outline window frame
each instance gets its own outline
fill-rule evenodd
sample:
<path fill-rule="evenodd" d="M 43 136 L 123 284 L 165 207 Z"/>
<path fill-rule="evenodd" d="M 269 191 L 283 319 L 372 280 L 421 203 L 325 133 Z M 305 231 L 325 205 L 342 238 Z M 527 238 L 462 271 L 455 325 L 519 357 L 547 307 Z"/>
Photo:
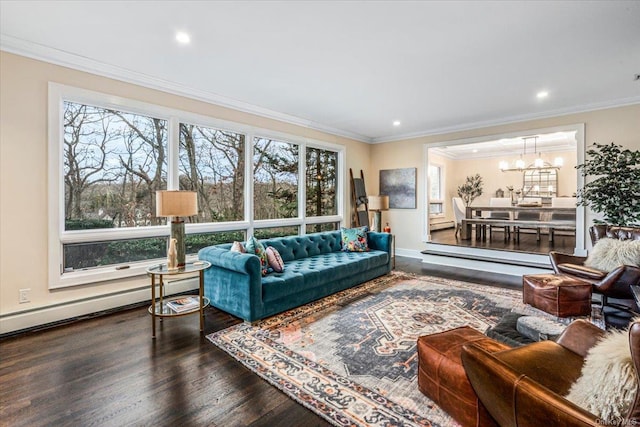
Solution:
<path fill-rule="evenodd" d="M 428 191 L 427 213 L 430 218 L 442 218 L 446 217 L 446 205 L 443 197 L 445 188 L 445 165 L 438 163 L 429 163 L 428 168 L 434 167 L 439 170 L 439 187 L 440 198 L 434 199 L 431 198 L 431 175 L 429 170 L 427 170 L 427 174 L 429 186 Z M 439 213 L 432 214 L 430 208 L 432 204 L 440 204 L 442 207 L 442 211 Z"/>
<path fill-rule="evenodd" d="M 317 223 L 332 222 L 344 223 L 346 168 L 346 146 L 229 121 L 181 110 L 95 91 L 49 82 L 48 93 L 48 138 L 49 142 L 48 159 L 48 282 L 49 289 L 104 282 L 136 276 L 145 275 L 148 267 L 158 263 L 158 259 L 95 267 L 64 274 L 63 270 L 63 244 L 119 240 L 144 237 L 169 237 L 170 225 L 139 227 L 66 231 L 64 223 L 64 160 L 63 149 L 64 131 L 63 122 L 65 101 L 124 111 L 131 113 L 167 120 L 167 189 L 178 189 L 179 165 L 179 123 L 190 124 L 243 134 L 245 138 L 244 217 L 242 221 L 199 223 L 186 223 L 186 234 L 231 231 L 244 231 L 247 236 L 252 236 L 255 228 L 298 226 L 299 234 L 305 234 L 306 226 Z M 256 136 L 292 143 L 299 146 L 298 177 L 298 213 L 296 218 L 260 220 L 253 220 L 254 201 L 253 192 L 253 141 Z M 305 192 L 306 146 L 337 152 L 337 215 L 310 217 L 305 216 L 306 196 Z"/>

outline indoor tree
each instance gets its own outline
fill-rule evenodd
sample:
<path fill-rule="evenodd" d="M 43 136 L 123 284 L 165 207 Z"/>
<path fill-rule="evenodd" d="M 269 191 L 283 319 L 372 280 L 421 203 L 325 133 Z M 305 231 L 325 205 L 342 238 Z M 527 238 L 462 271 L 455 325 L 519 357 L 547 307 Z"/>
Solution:
<path fill-rule="evenodd" d="M 482 194 L 482 180 L 481 175 L 477 174 L 473 176 L 467 176 L 464 184 L 458 186 L 457 191 L 459 197 L 461 197 L 465 204 L 465 206 L 470 206 L 471 202 L 476 198 Z"/>
<path fill-rule="evenodd" d="M 602 213 L 605 221 L 595 219 L 594 223 L 607 223 L 612 225 L 625 226 L 638 225 L 640 221 L 640 150 L 633 151 L 614 144 L 604 145 L 594 143 L 592 147 L 586 151 L 587 157 L 584 163 L 576 166 L 581 173 L 583 177 L 594 177 L 591 181 L 585 184 L 583 188 L 578 190 L 578 204 L 590 207 L 593 212 Z"/>

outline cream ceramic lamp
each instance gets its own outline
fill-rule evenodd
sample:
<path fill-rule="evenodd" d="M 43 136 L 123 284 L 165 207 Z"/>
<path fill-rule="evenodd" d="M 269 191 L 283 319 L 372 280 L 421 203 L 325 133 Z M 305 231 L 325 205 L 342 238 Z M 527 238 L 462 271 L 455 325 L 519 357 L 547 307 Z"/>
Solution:
<path fill-rule="evenodd" d="M 176 239 L 177 261 L 177 267 L 183 267 L 185 264 L 185 232 L 184 221 L 179 217 L 191 216 L 196 215 L 198 210 L 197 203 L 197 196 L 196 192 L 190 191 L 173 191 L 168 190 L 164 191 L 156 191 L 156 216 L 161 217 L 173 217 L 171 224 L 171 234 L 170 239 Z"/>
<path fill-rule="evenodd" d="M 385 195 L 380 195 L 376 196 L 368 196 L 368 209 L 374 213 L 373 220 L 373 224 L 372 229 L 377 232 L 381 232 L 381 212 L 389 209 L 389 196 Z"/>

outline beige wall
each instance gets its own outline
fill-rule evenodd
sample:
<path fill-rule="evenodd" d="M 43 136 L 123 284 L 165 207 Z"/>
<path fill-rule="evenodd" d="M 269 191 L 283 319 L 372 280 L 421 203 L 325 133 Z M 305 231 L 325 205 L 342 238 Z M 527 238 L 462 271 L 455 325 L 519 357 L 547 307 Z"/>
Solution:
<path fill-rule="evenodd" d="M 0 51 L 0 332 L 6 332 L 2 320 L 22 313 L 39 312 L 48 307 L 63 306 L 146 286 L 149 282 L 143 277 L 68 288 L 54 291 L 47 288 L 47 184 L 47 89 L 49 81 L 106 93 L 222 119 L 346 146 L 347 166 L 357 175 L 360 169 L 364 171 L 368 193 L 376 194 L 379 188 L 378 171 L 384 169 L 418 167 L 418 206 L 424 205 L 424 145 L 435 142 L 585 122 L 587 142 L 615 142 L 633 149 L 640 149 L 640 105 L 573 115 L 388 143 L 372 145 L 190 99 L 6 53 Z M 422 241 L 423 222 L 421 209 L 408 210 L 391 210 L 383 213 L 383 221 L 390 223 L 397 240 L 397 248 L 418 251 L 424 248 Z M 31 288 L 31 303 L 18 305 L 18 290 L 22 288 Z M 454 168 L 449 167 L 446 178 L 449 188 L 455 180 Z M 347 222 L 350 215 L 348 202 L 343 214 Z M 348 186 L 344 188 L 345 200 L 349 200 Z M 485 188 L 490 192 L 495 184 L 486 184 Z"/>
<path fill-rule="evenodd" d="M 372 183 L 367 185 L 371 193 L 379 188 L 377 171 L 381 169 L 407 168 L 412 167 L 418 168 L 418 186 L 417 191 L 418 207 L 424 206 L 425 200 L 424 194 L 425 172 L 423 167 L 425 159 L 425 146 L 439 142 L 486 136 L 581 123 L 585 123 L 585 144 L 588 148 L 593 142 L 604 143 L 613 142 L 630 149 L 640 149 L 640 104 L 628 106 L 568 115 L 446 134 L 429 136 L 373 145 L 371 155 Z M 384 222 L 388 221 L 396 237 L 397 248 L 403 250 L 420 251 L 424 249 L 423 236 L 423 208 L 412 210 L 390 210 L 384 213 Z M 512 179 L 519 182 L 522 176 L 514 172 L 495 175 L 488 173 L 498 164 L 494 161 L 487 161 L 487 169 L 486 176 L 480 172 L 484 179 L 485 197 L 489 197 L 498 187 L 504 188 Z M 463 182 L 466 176 L 481 170 L 478 165 L 467 164 L 459 168 L 450 167 L 447 173 L 447 186 L 450 198 L 454 196 L 456 187 Z M 572 182 L 563 174 L 571 172 L 571 166 L 575 166 L 575 161 L 565 163 L 560 180 L 561 193 L 572 194 L 569 188 L 565 188 L 563 182 Z M 591 212 L 587 212 L 586 225 L 592 224 L 593 216 Z M 448 199 L 447 208 L 452 208 Z"/>
<path fill-rule="evenodd" d="M 495 192 L 501 188 L 505 193 L 505 197 L 509 196 L 506 186 L 511 186 L 515 189 L 523 188 L 523 173 L 514 171 L 502 172 L 497 168 L 500 160 L 510 159 L 506 156 L 504 159 L 500 158 L 475 159 L 450 161 L 449 166 L 452 170 L 446 172 L 453 178 L 447 182 L 447 192 L 449 198 L 457 196 L 457 187 L 465 182 L 466 176 L 478 174 L 483 178 L 483 194 L 473 201 L 473 205 L 488 205 L 490 197 L 496 197 Z M 559 194 L 563 196 L 571 196 L 577 189 L 576 151 L 571 151 L 565 152 L 554 152 L 547 156 L 543 155 L 543 159 L 553 161 L 554 157 L 561 156 L 565 160 L 562 168 L 558 170 L 558 182 Z M 532 154 L 523 157 L 525 164 L 532 164 L 536 156 Z"/>
<path fill-rule="evenodd" d="M 0 51 L 0 287 L 0 320 L 10 314 L 62 304 L 140 287 L 148 284 L 148 279 L 144 277 L 69 288 L 53 291 L 47 287 L 47 253 L 48 243 L 47 214 L 47 145 L 47 108 L 48 82 L 54 82 L 192 112 L 217 118 L 346 146 L 347 169 L 362 170 L 369 176 L 370 145 L 364 143 L 190 99 L 34 60 Z M 18 296 L 20 288 L 30 288 L 31 303 L 18 304 Z M 348 204 L 343 215 L 349 220 Z M 348 185 L 345 190 L 345 200 L 349 200 Z"/>

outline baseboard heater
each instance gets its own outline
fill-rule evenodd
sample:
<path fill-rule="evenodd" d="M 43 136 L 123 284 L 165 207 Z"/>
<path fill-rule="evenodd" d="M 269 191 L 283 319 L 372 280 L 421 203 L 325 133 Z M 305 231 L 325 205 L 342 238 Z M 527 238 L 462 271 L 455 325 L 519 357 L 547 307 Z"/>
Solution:
<path fill-rule="evenodd" d="M 443 229 L 454 228 L 454 222 L 452 221 L 444 221 L 446 222 L 430 223 L 429 225 L 429 229 L 433 231 L 441 230 Z"/>

